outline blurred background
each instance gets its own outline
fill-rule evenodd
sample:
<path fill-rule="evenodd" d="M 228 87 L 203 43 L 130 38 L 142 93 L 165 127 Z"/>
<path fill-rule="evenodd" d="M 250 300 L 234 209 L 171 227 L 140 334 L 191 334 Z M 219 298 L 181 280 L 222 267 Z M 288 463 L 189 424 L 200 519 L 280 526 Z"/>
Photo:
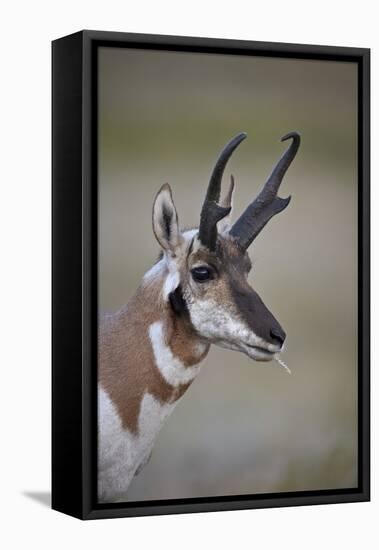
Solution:
<path fill-rule="evenodd" d="M 197 225 L 209 175 L 221 147 L 238 132 L 245 131 L 249 137 L 237 150 L 226 168 L 225 183 L 231 172 L 235 175 L 234 220 L 255 196 L 287 145 L 279 142 L 281 136 L 294 129 L 303 134 L 301 147 L 281 186 L 281 196 L 293 195 L 289 208 L 270 222 L 249 250 L 254 264 L 249 280 L 287 332 L 287 347 L 283 358 L 292 371 L 291 376 L 276 363 L 256 363 L 239 353 L 212 347 L 200 374 L 168 420 L 157 440 L 150 462 L 129 487 L 129 501 L 354 487 L 357 483 L 357 66 L 351 63 L 102 48 L 99 52 L 99 299 L 101 311 L 115 311 L 128 301 L 141 279 L 157 257 L 158 249 L 151 227 L 151 212 L 154 195 L 163 183 L 170 182 L 182 227 Z"/>

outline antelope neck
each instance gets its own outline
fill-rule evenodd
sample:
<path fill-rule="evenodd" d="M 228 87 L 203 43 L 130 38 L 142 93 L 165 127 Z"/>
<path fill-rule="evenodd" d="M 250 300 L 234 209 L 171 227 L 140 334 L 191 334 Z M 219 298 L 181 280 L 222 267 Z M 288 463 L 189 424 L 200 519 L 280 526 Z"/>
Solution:
<path fill-rule="evenodd" d="M 191 326 L 186 316 L 179 316 L 174 312 L 169 299 L 164 298 L 163 288 L 167 274 L 163 271 L 141 285 L 127 306 L 111 316 L 105 317 L 100 331 L 99 370 L 99 382 L 115 406 L 124 428 L 135 434 L 139 432 L 139 418 L 142 400 L 146 394 L 150 394 L 162 404 L 173 404 L 182 396 L 198 373 L 200 368 L 198 364 L 206 355 L 210 346 L 199 338 Z"/>

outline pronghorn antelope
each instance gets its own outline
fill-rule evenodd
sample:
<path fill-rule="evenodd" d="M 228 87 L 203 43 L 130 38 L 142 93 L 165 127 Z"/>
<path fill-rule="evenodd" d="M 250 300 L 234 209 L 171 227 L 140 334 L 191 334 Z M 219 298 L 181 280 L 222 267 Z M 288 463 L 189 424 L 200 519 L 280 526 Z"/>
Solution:
<path fill-rule="evenodd" d="M 163 424 L 199 372 L 201 360 L 207 355 L 211 344 L 242 352 L 258 361 L 270 361 L 281 352 L 286 336 L 282 328 L 247 280 L 251 265 L 247 249 L 272 216 L 285 209 L 291 198 L 278 198 L 277 193 L 284 175 L 296 154 L 300 143 L 300 136 L 293 131 L 281 139 L 291 139 L 291 143 L 275 167 L 260 193 L 231 227 L 228 222 L 234 185 L 233 175 L 226 196 L 220 200 L 221 181 L 226 164 L 232 153 L 247 136 L 243 133 L 237 135 L 223 149 L 213 169 L 200 217 L 199 229 L 181 232 L 169 184 L 162 185 L 154 201 L 152 223 L 155 236 L 162 250 L 161 257 L 145 275 L 139 287 L 127 305 L 116 313 L 105 317 L 101 325 L 99 336 L 99 397 L 98 401 L 99 427 L 98 497 L 103 503 L 124 500 L 129 484 L 149 460 L 155 440 Z"/>

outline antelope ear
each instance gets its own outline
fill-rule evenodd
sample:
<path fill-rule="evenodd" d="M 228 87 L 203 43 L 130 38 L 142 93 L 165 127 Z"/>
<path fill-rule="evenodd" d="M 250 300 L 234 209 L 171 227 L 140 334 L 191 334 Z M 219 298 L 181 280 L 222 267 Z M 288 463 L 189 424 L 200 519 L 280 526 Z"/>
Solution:
<path fill-rule="evenodd" d="M 156 196 L 153 207 L 153 230 L 156 238 L 163 250 L 175 255 L 175 251 L 182 242 L 182 236 L 179 228 L 177 212 L 173 200 L 170 186 L 166 183 L 161 188 Z"/>

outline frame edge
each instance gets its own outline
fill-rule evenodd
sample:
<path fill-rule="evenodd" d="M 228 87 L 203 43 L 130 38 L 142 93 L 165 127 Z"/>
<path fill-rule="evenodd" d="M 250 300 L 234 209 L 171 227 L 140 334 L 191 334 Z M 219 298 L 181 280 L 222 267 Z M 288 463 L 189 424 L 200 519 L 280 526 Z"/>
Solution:
<path fill-rule="evenodd" d="M 77 33 L 52 42 L 52 277 L 53 281 L 52 288 L 52 509 L 80 518 L 83 518 L 82 494 L 83 488 L 82 433 L 83 429 L 82 408 L 82 203 L 82 71 L 83 67 L 82 52 L 82 33 Z"/>

